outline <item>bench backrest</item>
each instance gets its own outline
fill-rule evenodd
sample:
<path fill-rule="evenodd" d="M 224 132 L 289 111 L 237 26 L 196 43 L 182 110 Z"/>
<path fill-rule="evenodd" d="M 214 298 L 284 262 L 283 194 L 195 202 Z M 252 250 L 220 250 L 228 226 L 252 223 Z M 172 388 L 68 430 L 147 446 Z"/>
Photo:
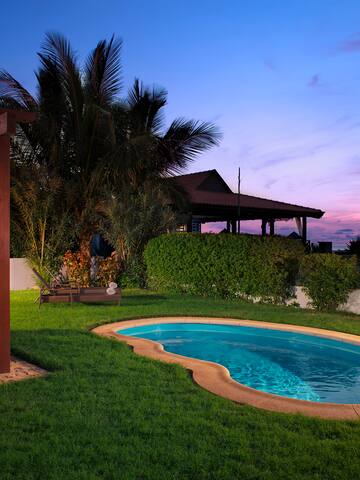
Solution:
<path fill-rule="evenodd" d="M 35 275 L 40 281 L 48 290 L 52 290 L 52 288 L 51 286 L 42 276 L 36 269 L 32 268 L 32 270 Z"/>

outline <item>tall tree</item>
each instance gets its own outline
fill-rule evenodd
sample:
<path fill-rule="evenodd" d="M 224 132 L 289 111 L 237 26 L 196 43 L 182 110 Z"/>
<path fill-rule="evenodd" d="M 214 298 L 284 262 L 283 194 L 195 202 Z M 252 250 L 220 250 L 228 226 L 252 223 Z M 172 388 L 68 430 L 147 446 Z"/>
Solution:
<path fill-rule="evenodd" d="M 49 238 L 48 226 L 70 221 L 76 227 L 70 230 L 66 243 L 87 239 L 92 232 L 97 229 L 103 210 L 96 207 L 111 201 L 128 189 L 132 192 L 129 198 L 135 198 L 134 193 L 149 197 L 154 188 L 161 189 L 164 203 L 172 192 L 165 178 L 181 171 L 199 154 L 219 142 L 220 134 L 213 124 L 182 119 L 175 119 L 167 129 L 164 125 L 163 114 L 167 99 L 167 93 L 164 89 L 147 88 L 137 79 L 125 99 L 121 99 L 122 74 L 120 56 L 122 42 L 113 37 L 109 40 L 101 40 L 90 53 L 82 65 L 67 39 L 56 33 L 49 33 L 46 37 L 39 53 L 40 65 L 36 73 L 37 83 L 37 95 L 31 95 L 8 71 L 0 70 L 0 105 L 38 112 L 38 120 L 31 125 L 21 125 L 12 145 L 14 207 L 17 212 L 13 219 L 23 225 L 29 238 L 36 230 L 34 251 L 42 251 L 42 246 Z M 46 210 L 46 223 L 44 210 L 39 209 L 33 216 L 41 214 L 42 229 L 37 228 L 31 233 L 25 218 L 24 205 L 31 206 L 26 197 L 30 183 L 34 197 L 43 198 L 50 194 L 54 197 Z M 34 185 L 37 185 L 38 191 L 35 196 Z M 33 210 L 40 200 L 33 205 Z"/>

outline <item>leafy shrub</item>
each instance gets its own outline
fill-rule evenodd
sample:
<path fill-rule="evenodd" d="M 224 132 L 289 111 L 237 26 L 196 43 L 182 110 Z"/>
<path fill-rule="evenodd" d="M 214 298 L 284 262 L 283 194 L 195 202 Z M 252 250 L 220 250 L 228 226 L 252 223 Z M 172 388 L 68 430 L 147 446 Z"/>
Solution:
<path fill-rule="evenodd" d="M 96 275 L 96 283 L 100 286 L 108 286 L 110 282 L 116 282 L 117 284 L 120 268 L 120 264 L 118 260 L 117 256 L 114 252 L 109 258 L 96 257 L 97 268 Z"/>
<path fill-rule="evenodd" d="M 120 270 L 120 265 L 116 253 L 107 258 L 97 257 L 91 257 L 90 255 L 88 246 L 84 243 L 81 247 L 80 251 L 76 252 L 66 252 L 63 259 L 69 281 L 76 285 L 85 287 L 92 286 L 108 286 L 110 282 L 117 281 Z"/>
<path fill-rule="evenodd" d="M 146 268 L 144 262 L 142 258 L 138 256 L 133 257 L 125 262 L 124 269 L 120 277 L 120 283 L 122 288 L 145 288 L 146 284 Z"/>
<path fill-rule="evenodd" d="M 355 255 L 360 259 L 360 237 L 359 235 L 356 239 L 350 240 L 350 241 L 347 246 L 347 250 L 350 254 Z"/>
<path fill-rule="evenodd" d="M 149 286 L 153 288 L 211 296 L 218 295 L 224 297 L 256 297 L 264 301 L 282 301 L 291 296 L 295 279 L 299 266 L 299 262 L 304 252 L 304 248 L 300 242 L 279 237 L 270 237 L 262 238 L 254 235 L 208 234 L 186 234 L 180 233 L 163 235 L 153 239 L 147 244 L 144 254 Z"/>
<path fill-rule="evenodd" d="M 345 258 L 335 254 L 312 254 L 304 257 L 301 263 L 300 276 L 306 292 L 311 299 L 313 306 L 320 310 L 332 310 L 337 308 L 340 304 L 345 303 L 351 290 L 355 288 L 359 283 L 359 274 L 357 270 L 356 262 L 355 258 Z"/>

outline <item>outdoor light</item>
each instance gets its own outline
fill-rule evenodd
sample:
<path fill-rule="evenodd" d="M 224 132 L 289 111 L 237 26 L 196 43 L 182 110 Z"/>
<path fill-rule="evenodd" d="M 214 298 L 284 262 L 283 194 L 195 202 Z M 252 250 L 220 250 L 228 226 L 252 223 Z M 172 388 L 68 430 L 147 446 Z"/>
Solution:
<path fill-rule="evenodd" d="M 0 373 L 5 373 L 10 371 L 10 270 L 10 137 L 16 134 L 16 123 L 29 123 L 35 119 L 37 114 L 30 112 L 0 109 Z"/>

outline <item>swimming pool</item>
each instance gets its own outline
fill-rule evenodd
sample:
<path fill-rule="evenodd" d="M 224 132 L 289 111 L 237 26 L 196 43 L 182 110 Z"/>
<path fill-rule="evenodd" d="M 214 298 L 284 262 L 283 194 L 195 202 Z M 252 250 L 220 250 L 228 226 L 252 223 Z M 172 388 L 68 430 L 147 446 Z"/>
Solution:
<path fill-rule="evenodd" d="M 328 402 L 342 404 L 360 404 L 360 345 L 308 334 L 265 328 L 224 324 L 190 323 L 158 323 L 117 330 L 122 335 L 152 340 L 163 345 L 166 351 L 187 357 L 214 362 L 222 365 L 228 369 L 232 378 L 239 383 L 260 391 L 295 399 L 316 402 Z"/>

